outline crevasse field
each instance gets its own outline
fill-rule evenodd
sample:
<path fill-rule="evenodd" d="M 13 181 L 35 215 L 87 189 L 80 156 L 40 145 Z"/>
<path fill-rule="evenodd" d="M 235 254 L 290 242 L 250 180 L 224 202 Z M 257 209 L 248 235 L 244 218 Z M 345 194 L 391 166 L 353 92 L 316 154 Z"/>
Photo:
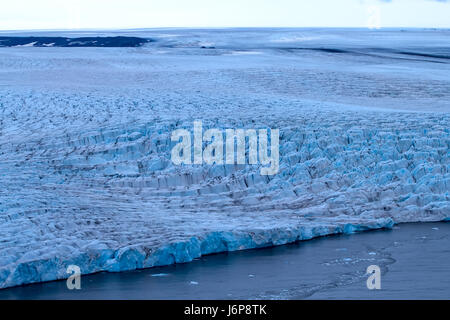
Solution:
<path fill-rule="evenodd" d="M 450 218 L 450 30 L 442 30 L 236 29 L 200 30 L 159 29 L 101 33 L 97 32 L 70 33 L 42 32 L 38 35 L 77 37 L 97 35 L 118 35 L 148 38 L 154 40 L 138 48 L 76 48 L 19 46 L 0 48 L 0 288 L 65 278 L 67 265 L 79 265 L 83 274 L 105 271 L 121 271 L 187 262 L 206 254 L 284 244 L 324 235 L 390 227 L 395 223 L 445 220 Z M 202 120 L 204 128 L 278 128 L 280 132 L 280 169 L 276 176 L 262 176 L 257 165 L 174 165 L 171 161 L 171 132 L 181 127 L 192 131 L 193 120 Z"/>

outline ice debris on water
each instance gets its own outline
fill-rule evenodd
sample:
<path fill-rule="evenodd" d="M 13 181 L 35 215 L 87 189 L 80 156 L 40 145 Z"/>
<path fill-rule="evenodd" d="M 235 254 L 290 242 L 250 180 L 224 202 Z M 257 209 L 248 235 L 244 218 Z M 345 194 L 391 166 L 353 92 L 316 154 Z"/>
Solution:
<path fill-rule="evenodd" d="M 169 275 L 166 273 L 156 273 L 158 274 L 153 274 L 150 276 L 155 277 L 165 277 Z"/>

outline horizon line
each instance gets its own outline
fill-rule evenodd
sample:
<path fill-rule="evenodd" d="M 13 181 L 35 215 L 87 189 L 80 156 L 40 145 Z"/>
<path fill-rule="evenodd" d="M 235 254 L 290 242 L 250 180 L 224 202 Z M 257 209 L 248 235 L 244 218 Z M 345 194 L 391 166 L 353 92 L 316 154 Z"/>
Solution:
<path fill-rule="evenodd" d="M 147 27 L 113 28 L 54 28 L 32 29 L 0 29 L 0 32 L 47 32 L 51 31 L 55 32 L 80 31 L 128 31 L 151 30 L 160 30 L 169 29 L 173 30 L 180 29 L 188 29 L 192 30 L 199 29 L 207 30 L 222 29 L 357 29 L 361 30 L 362 29 L 372 31 L 380 31 L 384 29 L 402 29 L 445 30 L 450 30 L 450 26 L 446 27 L 414 27 L 388 26 L 377 28 L 371 28 L 359 26 L 358 27 L 352 26 L 341 27 L 329 26 L 297 26 L 299 27 L 291 26 L 224 26 L 220 27 L 216 26 L 195 26 L 181 27 L 178 26 L 174 27 Z"/>

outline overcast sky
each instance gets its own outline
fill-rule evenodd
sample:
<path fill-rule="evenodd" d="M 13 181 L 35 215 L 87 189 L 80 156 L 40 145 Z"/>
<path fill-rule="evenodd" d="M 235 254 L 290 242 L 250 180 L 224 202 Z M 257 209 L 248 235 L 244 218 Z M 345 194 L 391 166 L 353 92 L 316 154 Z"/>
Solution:
<path fill-rule="evenodd" d="M 1 0 L 0 13 L 0 30 L 35 29 L 121 28 L 186 27 L 363 27 L 369 26 L 380 27 L 425 27 L 450 28 L 450 1 L 442 0 L 245 0 Z"/>

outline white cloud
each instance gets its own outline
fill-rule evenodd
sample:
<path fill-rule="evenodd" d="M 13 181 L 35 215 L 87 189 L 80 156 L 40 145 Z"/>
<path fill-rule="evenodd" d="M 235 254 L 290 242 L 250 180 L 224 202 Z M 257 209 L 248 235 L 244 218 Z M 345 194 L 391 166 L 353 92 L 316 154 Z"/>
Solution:
<path fill-rule="evenodd" d="M 312 26 L 349 27 L 365 27 L 367 23 L 367 6 L 374 3 L 381 7 L 381 27 L 450 27 L 450 2 L 442 0 L 331 0 L 225 0 L 221 1 L 205 0 L 125 0 L 39 0 L 14 0 L 3 4 L 0 13 L 0 30 L 25 29 L 103 28 L 185 27 L 211 27 L 252 26 L 256 27 L 271 26 L 302 27 Z"/>

